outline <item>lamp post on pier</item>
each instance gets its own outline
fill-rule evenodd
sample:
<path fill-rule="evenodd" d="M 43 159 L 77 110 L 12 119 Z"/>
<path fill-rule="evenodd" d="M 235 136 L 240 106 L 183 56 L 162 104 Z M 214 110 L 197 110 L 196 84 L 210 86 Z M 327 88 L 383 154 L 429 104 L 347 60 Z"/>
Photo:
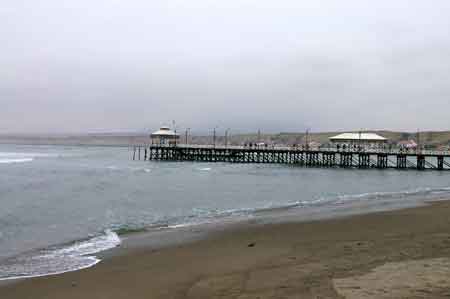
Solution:
<path fill-rule="evenodd" d="M 219 127 L 214 127 L 213 132 L 213 148 L 217 147 L 216 146 L 216 129 Z"/>
<path fill-rule="evenodd" d="M 225 148 L 229 147 L 228 146 L 228 134 L 230 130 L 230 128 L 227 128 L 225 132 Z"/>
<path fill-rule="evenodd" d="M 309 135 L 310 129 L 308 129 L 310 128 L 306 129 L 305 138 L 305 147 L 306 151 L 309 151 L 309 146 L 310 142 L 309 139 Z"/>
<path fill-rule="evenodd" d="M 358 148 L 359 146 L 358 151 L 361 151 L 362 149 L 362 142 L 361 144 L 362 138 L 361 139 L 362 135 L 362 129 L 360 129 L 359 133 L 359 137 Z"/>
<path fill-rule="evenodd" d="M 416 140 L 417 138 L 416 154 L 419 155 L 420 155 L 422 151 L 421 148 L 420 132 L 420 129 L 418 129 L 417 132 L 417 136 Z"/>
<path fill-rule="evenodd" d="M 175 135 L 177 134 L 176 123 L 174 119 L 172 122 L 173 126 L 173 128 Z M 177 146 L 177 139 L 175 139 L 175 141 L 174 145 Z"/>
<path fill-rule="evenodd" d="M 187 145 L 189 144 L 188 139 L 188 138 L 190 131 L 191 128 L 186 128 L 185 135 L 185 144 Z"/>

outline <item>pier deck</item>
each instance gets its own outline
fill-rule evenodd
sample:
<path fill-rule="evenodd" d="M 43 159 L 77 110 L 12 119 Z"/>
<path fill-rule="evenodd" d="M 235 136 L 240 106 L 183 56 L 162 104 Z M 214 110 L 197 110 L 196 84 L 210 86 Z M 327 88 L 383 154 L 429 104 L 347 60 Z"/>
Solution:
<path fill-rule="evenodd" d="M 405 169 L 450 171 L 450 153 L 433 151 L 407 152 L 396 150 L 338 150 L 334 148 L 306 149 L 292 147 L 265 148 L 232 146 L 180 145 L 163 146 L 159 145 L 133 146 L 133 160 L 166 161 L 187 161 L 210 162 L 247 163 L 258 163 L 289 164 L 307 167 L 346 168 L 377 169 Z"/>

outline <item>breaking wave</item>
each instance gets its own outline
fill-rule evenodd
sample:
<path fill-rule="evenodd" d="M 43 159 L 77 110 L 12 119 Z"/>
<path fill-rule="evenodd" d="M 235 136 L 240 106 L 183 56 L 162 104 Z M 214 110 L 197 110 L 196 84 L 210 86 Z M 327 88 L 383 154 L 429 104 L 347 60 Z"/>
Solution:
<path fill-rule="evenodd" d="M 61 156 L 59 154 L 41 153 L 35 153 L 15 152 L 0 152 L 0 164 L 7 164 L 32 162 L 37 158 L 56 158 Z"/>
<path fill-rule="evenodd" d="M 378 192 L 355 194 L 346 194 L 292 202 L 284 204 L 269 204 L 255 208 L 244 208 L 221 210 L 223 211 L 202 209 L 197 208 L 193 210 L 191 215 L 174 219 L 170 219 L 150 226 L 153 228 L 179 228 L 217 222 L 229 217 L 241 217 L 239 216 L 251 217 L 262 212 L 267 212 L 297 208 L 320 206 L 328 206 L 339 205 L 344 203 L 348 203 L 366 201 L 378 201 L 385 202 L 390 200 L 394 201 L 401 200 L 412 200 L 416 199 L 425 201 L 428 200 L 434 200 L 444 198 L 450 196 L 450 187 L 444 187 L 440 188 L 419 188 L 412 190 L 408 190 L 396 192 Z"/>
<path fill-rule="evenodd" d="M 56 157 L 60 157 L 60 155 L 59 154 L 47 153 L 39 153 L 15 152 L 0 152 L 0 158 L 43 158 Z"/>
<path fill-rule="evenodd" d="M 101 261 L 94 254 L 119 246 L 121 242 L 117 234 L 111 231 L 106 231 L 105 233 L 87 240 L 76 242 L 67 246 L 51 248 L 23 254 L 16 257 L 10 258 L 0 264 L 0 280 L 7 280 L 36 277 L 60 274 L 83 269 L 94 266 Z"/>
<path fill-rule="evenodd" d="M 90 239 L 73 243 L 67 246 L 60 246 L 23 254 L 0 262 L 0 280 L 6 280 L 53 275 L 79 270 L 94 266 L 101 261 L 95 254 L 116 247 L 122 242 L 116 232 L 108 230 L 103 234 Z M 176 229 L 213 223 L 220 223 L 227 219 L 238 219 L 235 217 L 252 217 L 259 213 L 296 208 L 320 206 L 331 206 L 349 202 L 372 201 L 406 200 L 415 199 L 428 200 L 444 198 L 450 196 L 450 187 L 441 188 L 423 188 L 394 192 L 378 192 L 355 194 L 344 194 L 287 203 L 283 205 L 275 204 L 269 204 L 255 208 L 243 208 L 223 210 L 194 209 L 186 216 L 166 219 L 143 227 L 142 232 L 145 228 L 156 229 Z M 141 231 L 141 229 L 133 227 L 130 231 Z"/>
<path fill-rule="evenodd" d="M 15 159 L 0 159 L 0 164 L 7 164 L 22 163 L 31 162 L 35 159 L 33 158 L 19 158 Z"/>

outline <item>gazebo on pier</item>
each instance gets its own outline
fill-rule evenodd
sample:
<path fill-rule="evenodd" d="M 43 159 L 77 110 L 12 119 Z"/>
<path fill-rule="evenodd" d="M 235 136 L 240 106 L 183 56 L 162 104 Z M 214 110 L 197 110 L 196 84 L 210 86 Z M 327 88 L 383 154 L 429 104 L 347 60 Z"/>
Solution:
<path fill-rule="evenodd" d="M 377 146 L 385 144 L 389 141 L 385 138 L 377 134 L 373 133 L 360 133 L 343 133 L 336 136 L 330 137 L 329 139 L 333 144 L 346 145 L 353 145 L 358 144 L 356 145 L 373 146 Z"/>
<path fill-rule="evenodd" d="M 152 144 L 167 145 L 176 145 L 179 138 L 179 135 L 174 131 L 169 128 L 171 127 L 164 126 L 159 129 L 159 130 L 155 132 L 150 135 L 151 141 Z"/>

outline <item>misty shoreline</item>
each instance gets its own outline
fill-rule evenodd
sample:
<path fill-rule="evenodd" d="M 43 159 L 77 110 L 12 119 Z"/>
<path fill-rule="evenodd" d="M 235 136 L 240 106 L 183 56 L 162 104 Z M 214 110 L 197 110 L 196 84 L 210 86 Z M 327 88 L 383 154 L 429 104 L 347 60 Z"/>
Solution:
<path fill-rule="evenodd" d="M 132 145 L 141 145 L 150 144 L 150 133 L 146 134 L 142 133 L 117 133 L 91 134 L 88 133 L 84 134 L 0 134 L 0 144 L 29 145 L 54 145 L 77 146 L 105 146 L 126 147 Z M 263 134 L 251 133 L 239 133 L 228 137 L 228 144 L 240 145 L 251 142 L 264 142 L 268 144 L 288 145 L 293 144 L 303 144 L 305 140 L 305 133 L 285 132 L 278 133 Z M 420 133 L 421 139 L 424 144 L 431 147 L 449 146 L 450 142 L 450 131 L 428 131 Z M 386 131 L 377 130 L 373 131 L 389 139 L 389 142 L 395 144 L 401 141 L 413 140 L 417 138 L 417 133 Z M 328 142 L 328 138 L 337 134 L 342 133 L 340 130 L 333 132 L 321 132 L 309 133 L 308 140 L 314 142 L 324 144 Z M 212 144 L 212 136 L 195 135 L 189 136 L 188 142 L 192 144 L 205 145 Z M 216 137 L 216 144 L 225 144 L 225 138 L 219 132 Z M 185 143 L 185 135 L 180 133 L 180 143 Z"/>

